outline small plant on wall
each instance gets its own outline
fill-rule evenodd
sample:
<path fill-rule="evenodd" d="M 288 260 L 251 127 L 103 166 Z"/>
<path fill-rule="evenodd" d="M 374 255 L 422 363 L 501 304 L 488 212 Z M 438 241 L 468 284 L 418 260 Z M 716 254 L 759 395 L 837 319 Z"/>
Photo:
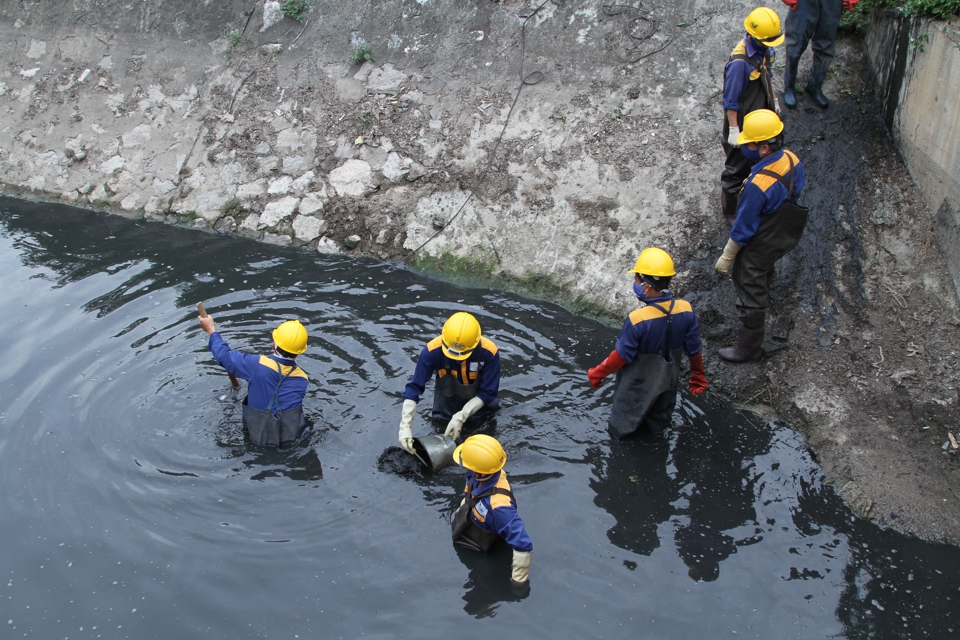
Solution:
<path fill-rule="evenodd" d="M 356 64 L 361 64 L 368 61 L 373 62 L 374 58 L 370 45 L 366 43 L 362 43 L 357 45 L 351 57 L 351 61 Z"/>
<path fill-rule="evenodd" d="M 294 19 L 302 23 L 304 19 L 303 13 L 304 14 L 309 6 L 307 0 L 281 0 L 280 7 L 281 13 L 286 16 Z"/>

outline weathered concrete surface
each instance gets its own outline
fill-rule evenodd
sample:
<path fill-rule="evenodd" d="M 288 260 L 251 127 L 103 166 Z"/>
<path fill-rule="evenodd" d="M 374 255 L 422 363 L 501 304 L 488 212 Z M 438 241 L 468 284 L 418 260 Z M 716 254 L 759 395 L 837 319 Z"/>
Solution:
<path fill-rule="evenodd" d="M 955 285 L 960 292 L 960 245 L 954 244 L 960 223 L 956 216 L 960 207 L 960 56 L 960 24 L 907 18 L 897 11 L 889 11 L 875 14 L 865 40 L 866 47 L 887 123 L 908 168 L 930 209 L 939 212 L 937 240 L 948 258 Z"/>
<path fill-rule="evenodd" d="M 931 538 L 960 541 L 960 470 L 940 445 L 960 421 L 960 363 L 945 327 L 957 326 L 957 300 L 931 231 L 934 218 L 883 133 L 861 75 L 864 59 L 857 43 L 844 40 L 825 89 L 834 101 L 825 113 L 805 103 L 785 115 L 789 145 L 805 161 L 810 182 L 803 197 L 813 213 L 801 245 L 778 266 L 771 315 L 793 329 L 789 349 L 759 363 L 737 366 L 720 363 L 714 351 L 732 338 L 736 315 L 732 287 L 711 272 L 726 236 L 718 211 L 720 91 L 724 63 L 754 2 L 735 0 L 650 1 L 640 10 L 604 10 L 603 2 L 452 0 L 311 2 L 304 25 L 286 18 L 264 28 L 262 4 L 247 23 L 251 2 L 0 2 L 0 176 L 9 189 L 121 213 L 333 253 L 350 252 L 403 260 L 450 254 L 488 266 L 493 280 L 528 278 L 620 317 L 636 304 L 624 273 L 643 247 L 661 245 L 678 260 L 676 287 L 699 312 L 712 391 L 785 416 L 806 433 L 826 472 L 850 504 L 863 514 Z M 376 62 L 353 65 L 349 56 L 362 43 L 370 43 Z"/>
<path fill-rule="evenodd" d="M 54 12 L 30 3 L 6 7 L 2 27 L 5 61 L 0 165 L 5 183 L 87 206 L 101 206 L 120 213 L 261 237 L 286 235 L 294 244 L 336 241 L 360 234 L 359 250 L 386 256 L 403 254 L 429 241 L 422 251 L 437 255 L 448 252 L 495 264 L 507 275 L 543 274 L 589 301 L 626 309 L 619 274 L 640 248 L 654 242 L 674 251 L 700 229 L 716 229 L 714 212 L 719 83 L 725 56 L 749 2 L 647 3 L 649 14 L 629 11 L 607 16 L 600 2 L 430 2 L 353 2 L 348 13 L 338 3 L 313 1 L 304 26 L 287 18 L 261 32 L 264 17 L 259 4 L 244 32 L 250 2 L 191 3 L 143 2 L 129 6 L 113 2 L 62 3 Z M 377 62 L 358 66 L 347 61 L 357 44 L 371 42 Z M 543 80 L 523 87 L 504 132 L 503 127 L 520 83 L 521 67 Z M 299 228 L 325 228 L 326 236 L 294 232 L 292 222 L 300 217 Z M 666 45 L 662 51 L 629 65 L 616 56 L 639 58 Z M 243 31 L 243 41 L 232 46 L 229 34 Z M 471 205 L 457 214 L 478 182 Z"/>

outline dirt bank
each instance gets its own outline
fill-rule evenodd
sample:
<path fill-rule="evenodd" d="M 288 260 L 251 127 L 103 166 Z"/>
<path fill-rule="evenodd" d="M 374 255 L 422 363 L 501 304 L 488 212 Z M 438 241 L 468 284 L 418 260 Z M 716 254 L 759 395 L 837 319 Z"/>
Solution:
<path fill-rule="evenodd" d="M 634 303 L 622 273 L 644 246 L 659 245 L 673 253 L 681 270 L 676 285 L 700 313 L 712 391 L 803 429 L 828 476 L 855 510 L 878 521 L 924 537 L 960 542 L 960 471 L 946 432 L 957 429 L 957 355 L 949 341 L 958 323 L 956 295 L 932 235 L 932 219 L 890 143 L 862 74 L 865 64 L 858 42 L 844 39 L 826 90 L 835 103 L 824 113 L 804 103 L 786 116 L 789 145 L 808 166 L 811 220 L 801 245 L 778 269 L 773 308 L 779 327 L 790 327 L 788 346 L 758 364 L 725 366 L 714 353 L 734 337 L 734 289 L 711 272 L 726 236 L 716 205 L 721 164 L 719 91 L 724 62 L 753 3 L 737 0 L 644 3 L 639 10 L 594 2 L 536 1 L 311 2 L 303 23 L 287 18 L 266 26 L 261 5 L 227 0 L 212 8 L 178 0 L 140 3 L 133 11 L 114 1 L 94 1 L 50 11 L 29 2 L 4 10 L 0 33 L 6 65 L 0 74 L 0 170 L 8 191 L 324 252 L 347 252 L 448 268 L 468 268 L 496 286 L 522 284 L 574 305 L 603 310 L 618 320 Z M 349 60 L 367 44 L 376 60 L 361 64 Z"/>
<path fill-rule="evenodd" d="M 859 513 L 885 525 L 930 538 L 960 542 L 960 466 L 949 433 L 957 434 L 958 353 L 955 339 L 958 323 L 956 294 L 933 234 L 934 220 L 892 146 L 863 73 L 865 66 L 859 40 L 843 39 L 828 89 L 835 101 L 825 113 L 808 103 L 785 115 L 789 145 L 810 168 L 805 203 L 811 207 L 811 219 L 799 248 L 784 260 L 778 272 L 771 327 L 790 330 L 789 346 L 756 365 L 733 366 L 711 358 L 714 389 L 769 415 L 777 415 L 805 432 L 812 450 L 842 496 Z M 715 310 L 728 319 L 732 313 L 730 293 L 720 288 L 704 294 L 699 307 L 707 315 Z M 712 317 L 702 324 L 712 343 L 719 345 L 733 330 Z M 706 261 L 690 286 L 699 290 L 711 287 Z M 770 341 L 771 350 L 784 345 Z"/>

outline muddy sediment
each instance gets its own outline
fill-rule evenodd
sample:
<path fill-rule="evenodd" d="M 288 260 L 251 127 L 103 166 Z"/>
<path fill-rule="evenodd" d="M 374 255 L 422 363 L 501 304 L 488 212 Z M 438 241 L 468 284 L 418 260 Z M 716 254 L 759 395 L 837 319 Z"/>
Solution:
<path fill-rule="evenodd" d="M 710 392 L 798 427 L 842 496 L 860 514 L 921 537 L 960 542 L 960 467 L 948 434 L 958 431 L 958 356 L 952 338 L 960 322 L 955 291 L 933 234 L 933 218 L 899 158 L 879 114 L 859 40 L 844 36 L 825 88 L 833 104 L 824 112 L 805 101 L 785 114 L 787 145 L 806 163 L 810 220 L 800 246 L 780 262 L 774 285 L 766 358 L 757 364 L 728 365 L 714 354 L 734 338 L 736 319 L 733 286 L 712 274 L 727 233 L 718 209 L 722 67 L 752 4 L 738 1 L 645 3 L 639 8 L 613 10 L 603 3 L 533 2 L 356 2 L 349 5 L 312 0 L 302 23 L 288 18 L 265 26 L 261 5 L 227 1 L 210 8 L 182 2 L 146 2 L 132 11 L 106 0 L 51 12 L 29 4 L 6 9 L 0 29 L 5 65 L 0 80 L 0 169 L 7 193 L 66 201 L 76 205 L 328 253 L 346 253 L 470 271 L 497 285 L 526 287 L 619 321 L 634 302 L 624 272 L 644 246 L 663 246 L 678 262 L 677 289 L 694 304 L 700 318 Z M 351 61 L 368 44 L 375 60 Z M 802 60 L 799 84 L 804 81 L 810 54 Z"/>

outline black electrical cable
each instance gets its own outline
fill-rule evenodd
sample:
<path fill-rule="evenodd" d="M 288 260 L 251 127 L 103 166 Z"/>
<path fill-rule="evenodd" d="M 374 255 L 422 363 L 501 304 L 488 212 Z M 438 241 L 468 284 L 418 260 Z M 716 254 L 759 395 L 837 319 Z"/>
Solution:
<path fill-rule="evenodd" d="M 672 25 L 655 17 L 651 14 L 642 10 L 642 3 L 638 6 L 618 4 L 603 5 L 602 9 L 605 15 L 612 17 L 628 12 L 634 12 L 638 14 L 627 22 L 623 34 L 633 44 L 624 52 L 630 57 L 624 57 L 614 48 L 614 54 L 622 61 L 629 64 L 635 63 L 664 49 L 672 43 L 676 36 Z M 639 52 L 640 44 L 649 39 L 665 27 L 669 34 L 665 42 L 657 48 L 643 52 Z M 638 52 L 637 55 L 629 55 L 632 52 Z M 641 26 L 642 30 L 638 31 Z"/>
<path fill-rule="evenodd" d="M 522 18 L 520 58 L 520 84 L 516 92 L 515 97 L 506 117 L 501 131 L 493 147 L 490 152 L 488 161 L 477 181 L 469 189 L 469 194 L 454 215 L 444 223 L 444 226 L 416 248 L 410 251 L 407 256 L 411 256 L 415 254 L 446 230 L 448 226 L 457 219 L 474 196 L 477 188 L 481 185 L 488 175 L 496 156 L 496 152 L 505 134 L 506 129 L 523 87 L 538 84 L 543 78 L 543 73 L 535 70 L 524 77 L 523 71 L 525 52 L 525 31 L 528 21 L 536 15 L 550 0 L 545 0 L 532 13 Z M 478 221 L 487 234 L 498 265 L 502 262 L 495 244 L 490 237 L 486 226 L 478 212 Z"/>

